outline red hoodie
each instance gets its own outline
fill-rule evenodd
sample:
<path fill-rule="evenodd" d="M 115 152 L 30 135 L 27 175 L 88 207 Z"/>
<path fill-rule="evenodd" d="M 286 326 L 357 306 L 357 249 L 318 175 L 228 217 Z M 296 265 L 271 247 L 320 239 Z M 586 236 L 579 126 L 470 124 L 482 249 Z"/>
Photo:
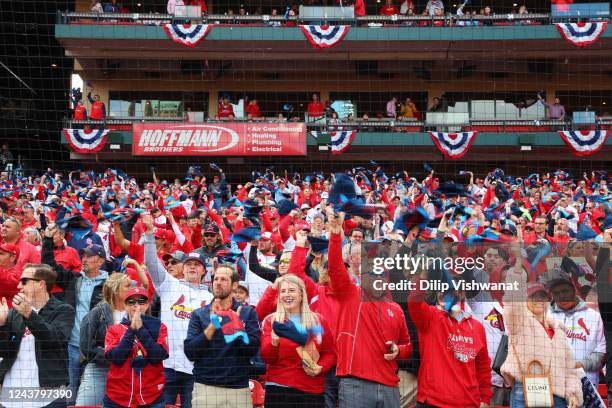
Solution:
<path fill-rule="evenodd" d="M 398 368 L 396 360 L 388 361 L 382 356 L 390 351 L 385 342 L 392 341 L 399 347 L 398 359 L 407 359 L 411 354 L 412 348 L 404 314 L 401 308 L 397 303 L 389 301 L 362 301 L 361 290 L 352 281 L 344 265 L 342 257 L 342 239 L 340 234 L 331 234 L 329 242 L 328 260 L 330 281 L 330 285 L 338 302 L 337 329 L 337 377 L 351 376 L 396 388 L 400 382 L 397 374 Z"/>
<path fill-rule="evenodd" d="M 319 375 L 312 377 L 306 374 L 302 366 L 302 361 L 295 349 L 300 345 L 285 338 L 279 338 L 279 346 L 273 346 L 271 342 L 272 322 L 272 314 L 263 321 L 261 339 L 261 357 L 266 363 L 266 373 L 265 377 L 267 381 L 288 386 L 307 393 L 319 394 L 324 393 L 326 372 L 336 363 L 333 335 L 328 324 L 322 316 L 318 315 L 320 323 L 323 329 L 322 343 L 311 342 L 320 355 L 317 364 L 323 367 Z"/>
<path fill-rule="evenodd" d="M 147 358 L 147 347 L 152 348 L 155 343 L 165 349 L 167 358 L 168 346 L 168 331 L 166 326 L 161 322 L 158 337 L 154 340 L 149 334 L 148 339 L 149 344 L 143 345 L 142 340 L 135 336 L 133 331 L 124 322 L 110 326 L 107 330 L 105 341 L 105 355 L 107 360 L 111 360 L 106 391 L 107 396 L 115 403 L 125 407 L 134 407 L 150 404 L 158 399 L 163 392 L 165 380 L 164 369 L 162 362 L 150 363 L 146 364 L 140 371 L 132 367 L 132 362 L 139 354 Z M 125 360 L 121 365 L 112 363 L 109 353 L 117 353 L 121 347 L 130 347 Z M 127 343 L 123 338 L 133 339 Z M 125 334 L 129 330 L 131 334 Z"/>
<path fill-rule="evenodd" d="M 419 335 L 420 366 L 418 374 L 418 388 L 417 399 L 419 403 L 442 407 L 479 407 L 481 402 L 489 403 L 492 395 L 491 387 L 490 358 L 488 354 L 485 330 L 481 323 L 469 316 L 463 318 L 460 322 L 435 306 L 430 306 L 423 301 L 424 292 L 412 291 L 409 297 L 408 308 Z"/>

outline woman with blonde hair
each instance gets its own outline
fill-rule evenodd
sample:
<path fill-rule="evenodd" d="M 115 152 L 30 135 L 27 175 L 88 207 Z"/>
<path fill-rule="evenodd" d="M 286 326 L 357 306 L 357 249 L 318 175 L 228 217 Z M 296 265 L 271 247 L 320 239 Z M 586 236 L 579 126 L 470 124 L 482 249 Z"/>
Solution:
<path fill-rule="evenodd" d="M 76 402 L 76 406 L 102 406 L 104 398 L 109 365 L 105 358 L 104 350 L 106 333 L 109 326 L 120 323 L 125 314 L 125 306 L 123 298 L 132 285 L 132 279 L 126 274 L 114 273 L 105 282 L 102 290 L 103 300 L 86 315 L 81 325 L 80 343 L 81 359 L 87 362 L 78 392 Z"/>
<path fill-rule="evenodd" d="M 334 366 L 336 360 L 333 338 L 329 326 L 323 317 L 310 310 L 304 281 L 295 275 L 288 274 L 278 279 L 276 283 L 278 287 L 278 297 L 276 311 L 265 318 L 262 325 L 261 354 L 267 368 L 266 377 L 266 395 L 265 402 L 266 408 L 283 407 L 324 407 L 325 376 L 328 370 Z"/>

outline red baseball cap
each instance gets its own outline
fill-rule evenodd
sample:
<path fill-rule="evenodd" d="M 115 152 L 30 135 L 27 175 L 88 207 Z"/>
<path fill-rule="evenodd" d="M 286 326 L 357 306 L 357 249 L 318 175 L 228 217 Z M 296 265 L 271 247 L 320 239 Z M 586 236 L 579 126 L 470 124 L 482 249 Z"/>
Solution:
<path fill-rule="evenodd" d="M 157 238 L 164 239 L 170 243 L 174 242 L 175 236 L 174 232 L 167 229 L 161 228 L 157 228 L 154 235 Z"/>
<path fill-rule="evenodd" d="M 299 222 L 295 223 L 296 231 L 303 230 L 311 231 L 311 227 L 310 224 L 304 221 Z"/>
<path fill-rule="evenodd" d="M 10 253 L 14 255 L 18 258 L 20 253 L 20 250 L 18 246 L 13 244 L 7 243 L 3 243 L 1 244 L 0 245 L 0 251 Z"/>
<path fill-rule="evenodd" d="M 542 284 L 540 283 L 529 283 L 527 287 L 527 296 L 530 297 L 539 292 L 543 292 L 550 298 L 552 298 L 550 291 Z"/>
<path fill-rule="evenodd" d="M 155 238 L 166 239 L 166 230 L 162 228 L 157 228 L 154 233 L 154 236 Z"/>
<path fill-rule="evenodd" d="M 130 298 L 136 296 L 143 297 L 149 300 L 149 295 L 146 289 L 145 289 L 141 287 L 134 287 L 130 289 L 127 292 L 124 297 L 124 301 L 125 301 Z"/>

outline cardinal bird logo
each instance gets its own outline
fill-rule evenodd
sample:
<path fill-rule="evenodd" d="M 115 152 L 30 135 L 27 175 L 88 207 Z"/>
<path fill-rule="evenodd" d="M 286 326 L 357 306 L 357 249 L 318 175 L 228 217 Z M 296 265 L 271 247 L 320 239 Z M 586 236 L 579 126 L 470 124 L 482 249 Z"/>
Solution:
<path fill-rule="evenodd" d="M 492 327 L 497 329 L 501 331 L 505 331 L 505 327 L 503 319 L 503 315 L 496 310 L 498 309 L 493 308 L 489 314 L 485 317 L 485 320 L 489 321 L 491 326 Z"/>
<path fill-rule="evenodd" d="M 583 329 L 587 335 L 587 336 L 590 335 L 590 331 L 587 327 L 585 323 L 583 318 L 580 318 L 577 323 Z"/>
<path fill-rule="evenodd" d="M 191 313 L 194 309 L 187 307 L 186 308 L 183 304 L 185 300 L 185 296 L 181 295 L 176 302 L 172 305 L 171 310 L 174 311 L 174 315 L 178 318 L 181 319 L 185 319 L 189 320 L 191 316 Z"/>

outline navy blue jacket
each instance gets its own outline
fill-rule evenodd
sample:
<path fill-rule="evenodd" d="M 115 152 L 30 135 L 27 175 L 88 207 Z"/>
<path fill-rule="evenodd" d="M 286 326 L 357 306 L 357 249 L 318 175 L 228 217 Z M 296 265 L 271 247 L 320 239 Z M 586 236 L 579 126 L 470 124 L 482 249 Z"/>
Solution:
<path fill-rule="evenodd" d="M 193 376 L 196 382 L 208 385 L 232 388 L 243 388 L 248 387 L 248 379 L 251 368 L 250 359 L 258 352 L 260 344 L 260 330 L 256 312 L 252 306 L 242 306 L 239 316 L 244 323 L 249 342 L 246 346 L 240 338 L 228 344 L 226 343 L 222 331 L 217 329 L 213 337 L 210 341 L 204 336 L 204 331 L 210 323 L 211 303 L 203 308 L 199 308 L 192 313 L 186 338 L 184 342 L 184 351 L 188 359 L 194 362 Z M 234 300 L 231 309 L 235 311 L 242 305 Z"/>

